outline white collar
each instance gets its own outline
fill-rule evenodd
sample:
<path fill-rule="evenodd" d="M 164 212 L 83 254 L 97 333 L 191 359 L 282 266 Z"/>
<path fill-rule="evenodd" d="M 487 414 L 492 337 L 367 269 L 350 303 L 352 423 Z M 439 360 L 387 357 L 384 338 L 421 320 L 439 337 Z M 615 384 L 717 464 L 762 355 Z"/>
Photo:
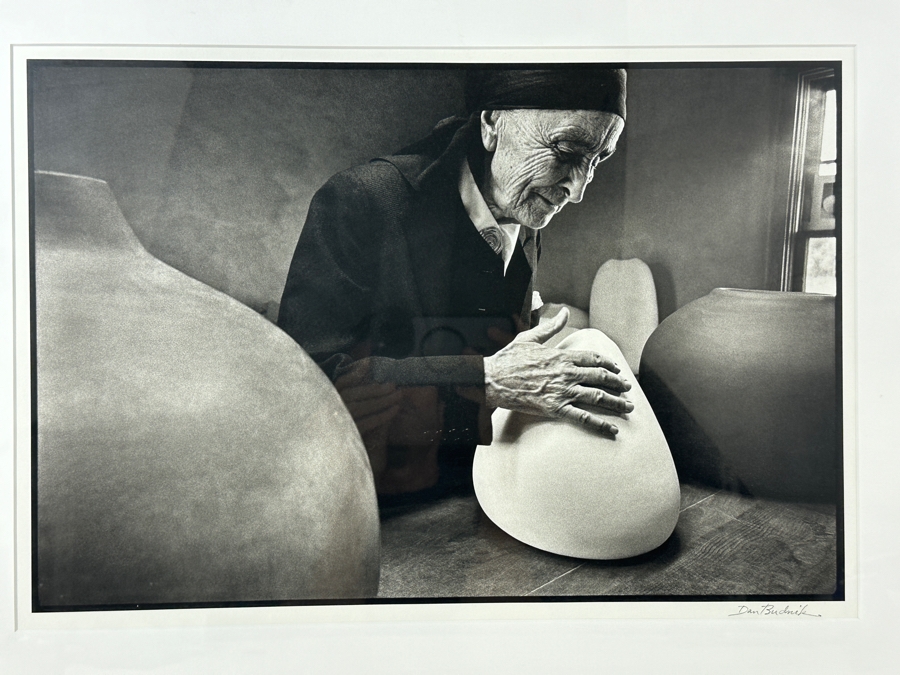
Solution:
<path fill-rule="evenodd" d="M 515 244 L 519 235 L 520 227 L 519 223 L 500 224 L 496 221 L 476 184 L 467 160 L 464 158 L 461 166 L 458 187 L 463 204 L 468 216 L 479 232 L 489 227 L 497 227 L 504 237 L 503 248 L 504 276 L 515 249 Z"/>

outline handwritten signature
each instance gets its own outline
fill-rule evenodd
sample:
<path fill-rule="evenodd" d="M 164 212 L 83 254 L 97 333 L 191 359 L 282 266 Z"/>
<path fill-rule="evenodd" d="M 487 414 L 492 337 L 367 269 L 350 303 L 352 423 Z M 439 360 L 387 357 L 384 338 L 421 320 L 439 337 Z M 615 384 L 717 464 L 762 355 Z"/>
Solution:
<path fill-rule="evenodd" d="M 727 616 L 805 616 L 821 618 L 822 614 L 815 614 L 808 611 L 809 605 L 801 605 L 793 607 L 789 604 L 781 607 L 771 604 L 764 604 L 759 609 L 755 609 L 745 605 L 739 605 L 737 612 Z"/>

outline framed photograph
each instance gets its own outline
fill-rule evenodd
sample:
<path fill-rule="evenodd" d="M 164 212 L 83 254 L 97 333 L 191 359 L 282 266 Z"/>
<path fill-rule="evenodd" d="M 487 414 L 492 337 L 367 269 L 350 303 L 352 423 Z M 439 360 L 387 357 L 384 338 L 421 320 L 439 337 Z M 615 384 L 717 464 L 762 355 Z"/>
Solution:
<path fill-rule="evenodd" d="M 444 50 L 362 50 L 19 46 L 13 48 L 16 331 L 17 620 L 22 628 L 464 619 L 702 618 L 811 620 L 857 616 L 855 390 L 855 60 L 851 48 Z M 557 392 L 544 383 L 569 376 Z"/>

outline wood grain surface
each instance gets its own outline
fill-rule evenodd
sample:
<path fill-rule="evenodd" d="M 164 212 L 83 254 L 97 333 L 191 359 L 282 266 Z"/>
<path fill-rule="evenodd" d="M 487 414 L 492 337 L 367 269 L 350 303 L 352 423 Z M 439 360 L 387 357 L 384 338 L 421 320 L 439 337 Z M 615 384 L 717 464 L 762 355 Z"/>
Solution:
<path fill-rule="evenodd" d="M 642 556 L 618 561 L 586 561 L 547 553 L 518 542 L 494 525 L 481 510 L 474 496 L 459 496 L 424 505 L 401 507 L 382 511 L 382 565 L 379 598 L 403 598 L 561 596 L 677 596 L 832 595 L 837 579 L 836 517 L 834 507 L 778 502 L 683 483 L 679 522 L 672 537 L 660 547 Z"/>

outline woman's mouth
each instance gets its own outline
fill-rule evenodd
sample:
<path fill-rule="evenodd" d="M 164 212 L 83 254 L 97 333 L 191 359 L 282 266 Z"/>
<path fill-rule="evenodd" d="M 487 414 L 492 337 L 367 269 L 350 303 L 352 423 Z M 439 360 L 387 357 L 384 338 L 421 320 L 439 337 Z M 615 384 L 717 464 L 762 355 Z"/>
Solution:
<path fill-rule="evenodd" d="M 557 210 L 561 207 L 551 201 L 551 200 L 537 192 L 532 193 L 538 198 L 540 202 L 544 204 L 548 209 L 553 210 Z"/>

